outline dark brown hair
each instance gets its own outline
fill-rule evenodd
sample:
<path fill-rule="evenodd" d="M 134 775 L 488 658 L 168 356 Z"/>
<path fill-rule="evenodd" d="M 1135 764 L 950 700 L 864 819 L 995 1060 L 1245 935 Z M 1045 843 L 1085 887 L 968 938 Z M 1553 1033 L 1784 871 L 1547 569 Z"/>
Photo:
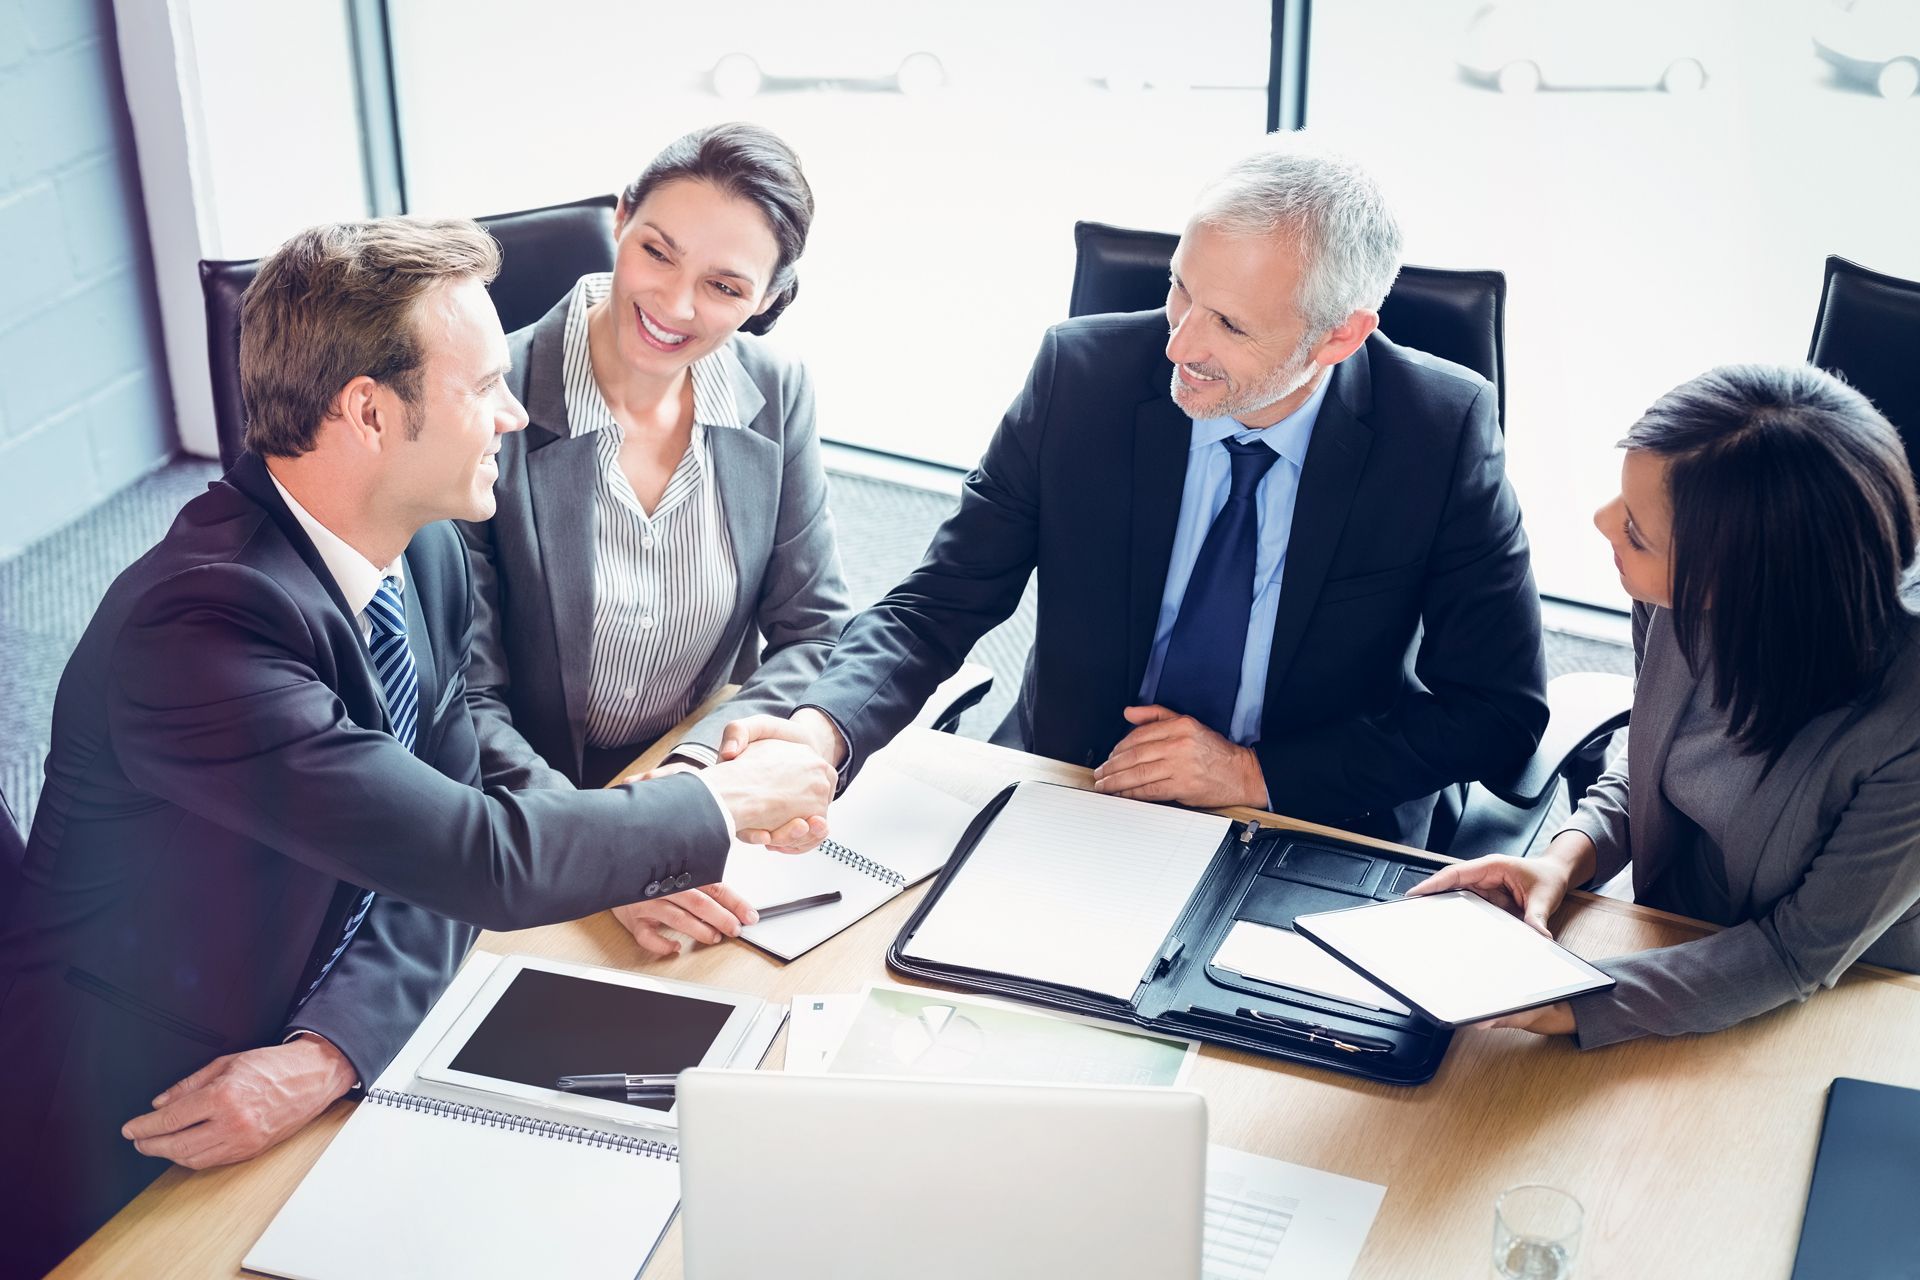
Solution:
<path fill-rule="evenodd" d="M 438 285 L 473 278 L 489 284 L 500 270 L 500 246 L 476 223 L 463 219 L 388 218 L 314 226 L 295 235 L 262 262 L 242 298 L 239 367 L 247 449 L 266 456 L 298 456 L 313 449 L 316 435 L 343 386 L 363 375 L 391 387 L 409 409 L 406 427 L 410 439 L 419 430 L 412 408 L 419 395 L 425 352 L 415 327 L 414 304 Z"/>
<path fill-rule="evenodd" d="M 621 194 L 622 215 L 629 217 L 654 190 L 673 182 L 692 179 L 705 181 L 726 194 L 753 204 L 766 220 L 777 245 L 777 263 L 767 291 L 773 300 L 764 312 L 745 321 L 740 328 L 751 334 L 765 334 L 798 294 L 796 263 L 803 254 L 814 212 L 813 196 L 794 151 L 775 134 L 757 125 L 736 122 L 715 125 L 686 134 L 665 147 Z"/>
<path fill-rule="evenodd" d="M 1713 369 L 1659 398 L 1620 444 L 1664 458 L 1671 509 L 1672 616 L 1681 645 L 1694 672 L 1711 666 L 1713 703 L 1726 711 L 1741 748 L 1777 760 L 1795 734 L 1816 715 L 1869 696 L 1899 640 L 1902 577 L 1914 558 L 1920 521 L 1912 475 L 1897 431 L 1859 392 L 1813 366 L 1740 364 Z"/>

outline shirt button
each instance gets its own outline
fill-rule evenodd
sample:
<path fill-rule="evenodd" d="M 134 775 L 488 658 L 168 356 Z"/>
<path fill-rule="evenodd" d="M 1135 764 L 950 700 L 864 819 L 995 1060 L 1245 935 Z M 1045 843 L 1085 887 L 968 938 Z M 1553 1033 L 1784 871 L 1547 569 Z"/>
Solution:
<path fill-rule="evenodd" d="M 649 882 L 642 895 L 648 897 L 657 896 L 660 891 L 661 886 L 659 881 Z"/>
<path fill-rule="evenodd" d="M 639 621 L 640 625 L 643 630 L 649 630 L 653 628 L 655 624 L 655 618 L 651 615 L 642 615 Z"/>
<path fill-rule="evenodd" d="M 657 541 L 651 536 L 645 536 L 642 541 L 642 545 L 644 550 L 650 551 L 654 549 Z"/>
<path fill-rule="evenodd" d="M 637 686 L 631 684 L 623 688 L 622 695 L 625 699 L 632 700 L 637 696 L 638 691 Z"/>

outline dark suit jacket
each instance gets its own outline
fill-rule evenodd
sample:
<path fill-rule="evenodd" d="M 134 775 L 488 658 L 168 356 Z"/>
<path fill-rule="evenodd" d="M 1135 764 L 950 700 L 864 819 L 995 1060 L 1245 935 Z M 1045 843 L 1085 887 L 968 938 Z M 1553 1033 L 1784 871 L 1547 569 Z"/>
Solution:
<path fill-rule="evenodd" d="M 1518 504 L 1505 478 L 1493 387 L 1466 369 L 1397 346 L 1377 333 L 1334 371 L 1305 460 L 1282 584 L 1257 751 L 1274 810 L 1416 844 L 1424 842 L 1437 790 L 1511 769 L 1531 753 L 1546 722 L 1540 619 Z M 848 734 L 855 764 L 903 727 L 937 682 L 959 666 L 978 637 L 1013 612 L 1032 571 L 1039 573 L 1036 641 L 1005 740 L 1071 763 L 1097 765 L 1128 730 L 1120 710 L 1137 702 L 1165 582 L 1185 475 L 1191 422 L 1171 399 L 1163 311 L 1075 318 L 1048 331 L 1030 375 L 919 568 L 847 629 L 822 677 L 802 700 L 829 712 Z"/>
<path fill-rule="evenodd" d="M 600 465 L 594 436 L 574 434 L 566 412 L 563 345 L 571 293 L 536 323 L 509 336 L 512 388 L 528 409 L 530 426 L 502 441 L 498 512 L 489 523 L 460 525 L 471 549 L 477 593 L 474 650 L 468 693 L 488 777 L 513 787 L 582 785 L 587 693 L 591 674 L 595 555 L 595 492 Z M 750 335 L 737 335 L 721 353 L 743 425 L 707 433 L 737 573 L 738 595 L 720 640 L 694 682 L 702 699 L 728 680 L 743 684 L 736 696 L 688 730 L 684 740 L 716 751 L 726 722 L 755 713 L 786 714 L 818 672 L 850 612 L 835 546 L 815 425 L 812 388 L 802 365 L 782 359 Z"/>
<path fill-rule="evenodd" d="M 584 794 L 482 792 L 478 748 L 463 695 L 472 597 L 464 548 L 449 523 L 423 528 L 406 552 L 406 605 L 421 688 L 417 744 L 411 754 L 389 733 L 380 682 L 338 586 L 252 455 L 184 508 L 165 538 L 112 585 L 67 666 L 57 697 L 47 781 L 23 864 L 0 868 L 0 1171 L 0 1275 L 52 1263 L 167 1165 L 137 1154 L 117 1130 L 164 1087 L 221 1054 L 277 1042 L 296 1026 L 326 1035 L 370 1084 L 448 981 L 479 927 L 511 929 L 564 919 L 719 878 L 729 841 L 724 821 L 694 777 Z M 360 885 L 378 891 L 374 908 L 317 994 L 295 1013 L 293 1006 L 335 941 Z"/>

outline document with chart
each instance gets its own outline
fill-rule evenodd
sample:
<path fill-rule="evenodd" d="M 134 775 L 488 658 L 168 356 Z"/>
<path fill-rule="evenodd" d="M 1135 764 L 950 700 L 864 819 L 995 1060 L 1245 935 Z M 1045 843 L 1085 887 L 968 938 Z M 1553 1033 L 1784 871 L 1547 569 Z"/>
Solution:
<path fill-rule="evenodd" d="M 1211 1144 L 1207 1156 L 1202 1280 L 1346 1280 L 1353 1270 L 1384 1197 L 1384 1186 Z"/>

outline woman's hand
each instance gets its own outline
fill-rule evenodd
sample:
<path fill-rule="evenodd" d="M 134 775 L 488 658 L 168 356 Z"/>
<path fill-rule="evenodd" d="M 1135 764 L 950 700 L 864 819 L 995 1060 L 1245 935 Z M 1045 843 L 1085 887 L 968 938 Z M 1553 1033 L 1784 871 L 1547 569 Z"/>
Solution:
<path fill-rule="evenodd" d="M 1420 896 L 1466 888 L 1521 918 L 1543 936 L 1552 937 L 1547 923 L 1570 889 L 1569 870 L 1561 859 L 1544 856 L 1532 859 L 1493 855 L 1446 867 L 1411 890 L 1409 896 Z"/>
<path fill-rule="evenodd" d="M 1577 1027 L 1569 1002 L 1561 1001 L 1553 1004 L 1534 1008 L 1499 1017 L 1478 1025 L 1488 1029 L 1516 1029 L 1543 1035 L 1573 1034 Z"/>

